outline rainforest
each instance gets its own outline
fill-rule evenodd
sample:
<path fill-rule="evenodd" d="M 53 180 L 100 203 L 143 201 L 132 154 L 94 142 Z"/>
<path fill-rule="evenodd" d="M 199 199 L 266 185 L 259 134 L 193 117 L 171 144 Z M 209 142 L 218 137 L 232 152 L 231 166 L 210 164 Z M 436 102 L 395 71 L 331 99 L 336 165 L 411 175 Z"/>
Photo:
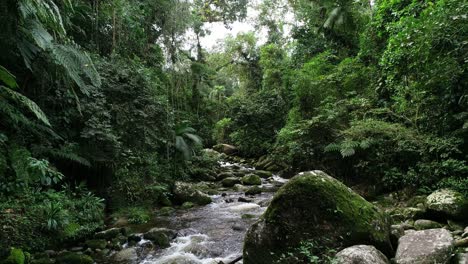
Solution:
<path fill-rule="evenodd" d="M 301 264 L 468 264 L 468 1 L 457 0 L 1 0 L 0 5 L 0 264 Z"/>

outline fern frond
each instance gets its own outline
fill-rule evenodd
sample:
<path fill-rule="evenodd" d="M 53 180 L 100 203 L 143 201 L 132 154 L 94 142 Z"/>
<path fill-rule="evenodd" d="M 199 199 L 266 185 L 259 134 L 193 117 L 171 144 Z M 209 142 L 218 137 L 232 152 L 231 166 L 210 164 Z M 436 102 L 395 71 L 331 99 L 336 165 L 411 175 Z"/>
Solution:
<path fill-rule="evenodd" d="M 326 152 L 336 152 L 341 150 L 341 145 L 336 143 L 332 143 L 328 145 L 324 148 L 325 153 Z"/>
<path fill-rule="evenodd" d="M 74 150 L 66 147 L 63 147 L 59 149 L 40 146 L 36 146 L 32 148 L 34 153 L 36 154 L 49 155 L 52 157 L 60 159 L 67 160 L 77 163 L 86 167 L 91 167 L 91 163 L 86 159 L 80 156 L 73 151 Z"/>
<path fill-rule="evenodd" d="M 4 86 L 0 86 L 0 93 L 6 95 L 6 97 L 10 97 L 13 101 L 20 103 L 23 106 L 27 108 L 41 121 L 45 124 L 49 126 L 51 126 L 49 121 L 47 117 L 37 104 L 25 96 Z"/>
<path fill-rule="evenodd" d="M 7 69 L 0 65 L 0 81 L 1 81 L 11 88 L 15 88 L 19 85 L 17 85 L 15 76 L 8 71 Z"/>

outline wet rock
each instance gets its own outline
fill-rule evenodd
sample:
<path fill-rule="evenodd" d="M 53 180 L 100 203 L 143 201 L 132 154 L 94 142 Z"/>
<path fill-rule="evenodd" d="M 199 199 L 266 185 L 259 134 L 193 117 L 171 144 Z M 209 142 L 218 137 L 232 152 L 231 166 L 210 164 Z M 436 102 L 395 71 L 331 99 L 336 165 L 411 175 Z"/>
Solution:
<path fill-rule="evenodd" d="M 237 184 L 232 188 L 236 191 L 243 192 L 247 190 L 248 188 L 249 187 L 239 184 Z"/>
<path fill-rule="evenodd" d="M 392 218 L 395 222 L 401 222 L 407 220 L 415 220 L 420 218 L 424 216 L 426 212 L 426 210 L 422 208 L 408 207 L 406 208 L 397 208 L 392 212 L 390 214 Z"/>
<path fill-rule="evenodd" d="M 273 173 L 269 171 L 259 170 L 255 170 L 253 173 L 261 178 L 267 179 L 268 178 L 272 177 Z"/>
<path fill-rule="evenodd" d="M 454 221 L 453 221 L 449 219 L 448 221 L 447 219 L 448 229 L 452 231 L 459 230 L 463 230 L 463 225 Z"/>
<path fill-rule="evenodd" d="M 223 179 L 221 182 L 222 186 L 225 187 L 232 187 L 237 184 L 240 184 L 241 182 L 242 181 L 238 178 L 234 177 L 230 177 Z"/>
<path fill-rule="evenodd" d="M 445 264 L 449 263 L 453 248 L 453 238 L 450 232 L 445 229 L 427 229 L 429 230 L 415 231 L 407 231 L 405 235 L 400 238 L 395 259 L 396 264 L 431 264 L 436 263 L 441 264 Z"/>
<path fill-rule="evenodd" d="M 137 252 L 135 248 L 127 248 L 118 252 L 112 257 L 113 263 L 124 264 L 128 264 L 132 263 L 137 260 L 138 257 Z"/>
<path fill-rule="evenodd" d="M 304 240 L 311 239 L 324 246 L 333 247 L 360 244 L 374 245 L 383 252 L 389 255 L 393 253 L 389 235 L 390 231 L 390 226 L 387 215 L 337 180 L 320 171 L 312 171 L 298 174 L 293 178 L 278 191 L 261 219 L 252 225 L 246 235 L 243 256 L 245 264 L 253 264 L 273 263 L 278 260 L 281 254 L 287 253 L 290 248 L 296 248 Z"/>
<path fill-rule="evenodd" d="M 175 237 L 177 233 L 173 230 L 165 228 L 153 228 L 143 235 L 144 238 L 151 241 L 156 245 L 162 247 L 160 248 L 165 248 L 170 246 L 170 240 L 174 238 Z"/>
<path fill-rule="evenodd" d="M 93 264 L 94 260 L 89 256 L 88 255 L 71 252 L 67 252 L 60 254 L 56 259 L 56 264 Z"/>
<path fill-rule="evenodd" d="M 73 252 L 78 252 L 83 251 L 83 247 L 73 247 L 69 250 Z"/>
<path fill-rule="evenodd" d="M 242 178 L 242 184 L 247 185 L 261 185 L 261 178 L 258 176 L 253 174 L 249 174 L 243 177 Z"/>
<path fill-rule="evenodd" d="M 390 263 L 385 255 L 379 251 L 373 246 L 363 245 L 358 245 L 346 248 L 336 254 L 337 264 L 388 264 Z"/>
<path fill-rule="evenodd" d="M 245 229 L 245 227 L 239 224 L 236 224 L 232 226 L 232 229 L 236 231 L 244 231 Z"/>
<path fill-rule="evenodd" d="M 233 203 L 234 201 L 234 199 L 230 198 L 223 200 L 227 203 Z"/>
<path fill-rule="evenodd" d="M 133 235 L 128 236 L 128 241 L 140 242 L 142 239 L 142 237 L 141 236 L 136 234 L 131 234 Z"/>
<path fill-rule="evenodd" d="M 416 220 L 414 224 L 415 229 L 418 230 L 431 229 L 440 228 L 443 226 L 439 223 L 431 220 L 422 219 L 418 219 L 420 220 Z"/>
<path fill-rule="evenodd" d="M 193 184 L 182 182 L 176 182 L 174 188 L 173 192 L 175 200 L 181 204 L 185 202 L 191 202 L 200 205 L 205 205 L 211 203 L 212 201 L 211 197 L 197 189 L 197 186 Z"/>
<path fill-rule="evenodd" d="M 92 240 L 87 240 L 85 243 L 85 244 L 88 248 L 95 249 L 105 249 L 107 245 L 107 241 L 103 239 L 96 239 Z"/>
<path fill-rule="evenodd" d="M 220 144 L 213 146 L 213 149 L 218 152 L 221 153 L 223 153 L 227 155 L 232 155 L 237 153 L 238 151 L 236 147 L 228 144 Z"/>
<path fill-rule="evenodd" d="M 122 229 L 120 228 L 113 228 L 106 230 L 96 233 L 95 236 L 96 239 L 103 239 L 110 240 L 122 234 Z"/>
<path fill-rule="evenodd" d="M 252 201 L 253 200 L 242 197 L 239 197 L 238 200 L 240 202 L 251 203 Z"/>
<path fill-rule="evenodd" d="M 228 178 L 232 178 L 236 176 L 232 173 L 234 172 L 224 172 L 219 174 L 218 174 L 216 178 L 218 179 L 216 180 L 222 180 Z"/>
<path fill-rule="evenodd" d="M 260 194 L 262 193 L 262 189 L 261 188 L 257 186 L 254 186 L 250 188 L 246 191 L 245 190 L 245 195 L 255 195 Z"/>
<path fill-rule="evenodd" d="M 444 216 L 455 219 L 464 221 L 468 221 L 467 217 L 468 213 L 468 200 L 460 193 L 453 190 L 447 189 L 441 189 L 430 194 L 426 199 L 426 203 L 428 210 L 432 214 L 437 217 Z"/>

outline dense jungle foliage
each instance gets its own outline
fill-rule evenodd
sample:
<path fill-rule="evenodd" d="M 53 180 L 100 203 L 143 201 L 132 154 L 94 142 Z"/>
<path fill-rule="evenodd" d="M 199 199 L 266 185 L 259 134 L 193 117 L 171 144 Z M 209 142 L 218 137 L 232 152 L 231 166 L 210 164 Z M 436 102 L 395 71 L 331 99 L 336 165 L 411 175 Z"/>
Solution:
<path fill-rule="evenodd" d="M 379 0 L 374 2 L 342 0 L 262 0 L 255 6 L 260 15 L 254 23 L 256 27 L 266 29 L 266 37 L 255 31 L 227 37 L 216 49 L 203 48 L 202 38 L 212 33 L 203 26 L 208 23 L 221 22 L 228 26 L 247 17 L 247 1 L 173 0 L 2 0 L 0 6 L 0 244 L 5 250 L 13 246 L 35 251 L 85 238 L 104 226 L 105 216 L 127 214 L 136 222 L 145 222 L 147 208 L 171 204 L 171 189 L 175 180 L 194 181 L 203 179 L 217 163 L 201 149 L 221 143 L 233 144 L 242 157 L 266 161 L 268 169 L 278 171 L 287 176 L 299 171 L 320 169 L 348 183 L 363 184 L 369 196 L 407 187 L 425 193 L 440 187 L 449 187 L 468 195 L 468 2 L 460 0 Z M 294 21 L 287 21 L 284 12 L 294 13 Z M 286 34 L 286 24 L 292 27 L 290 34 Z"/>

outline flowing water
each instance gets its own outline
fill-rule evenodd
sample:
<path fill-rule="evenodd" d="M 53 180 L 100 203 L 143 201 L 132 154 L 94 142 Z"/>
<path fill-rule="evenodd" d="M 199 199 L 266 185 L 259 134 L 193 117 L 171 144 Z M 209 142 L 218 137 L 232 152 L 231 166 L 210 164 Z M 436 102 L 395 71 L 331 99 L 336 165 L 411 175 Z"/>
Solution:
<path fill-rule="evenodd" d="M 274 192 L 265 192 L 257 196 L 246 197 L 243 192 L 223 191 L 221 195 L 214 195 L 212 203 L 205 206 L 184 210 L 178 210 L 174 215 L 158 218 L 159 226 L 175 230 L 179 233 L 171 243 L 170 247 L 162 250 L 150 251 L 143 260 L 138 263 L 143 264 L 210 264 L 227 263 L 242 255 L 243 240 L 248 228 L 265 210 Z M 273 189 L 286 181 L 274 175 L 273 179 L 267 180 L 262 180 L 262 189 Z M 222 168 L 229 170 L 254 170 L 239 164 L 221 163 Z M 239 197 L 247 198 L 247 202 L 238 202 Z M 145 241 L 139 243 L 145 244 Z"/>

